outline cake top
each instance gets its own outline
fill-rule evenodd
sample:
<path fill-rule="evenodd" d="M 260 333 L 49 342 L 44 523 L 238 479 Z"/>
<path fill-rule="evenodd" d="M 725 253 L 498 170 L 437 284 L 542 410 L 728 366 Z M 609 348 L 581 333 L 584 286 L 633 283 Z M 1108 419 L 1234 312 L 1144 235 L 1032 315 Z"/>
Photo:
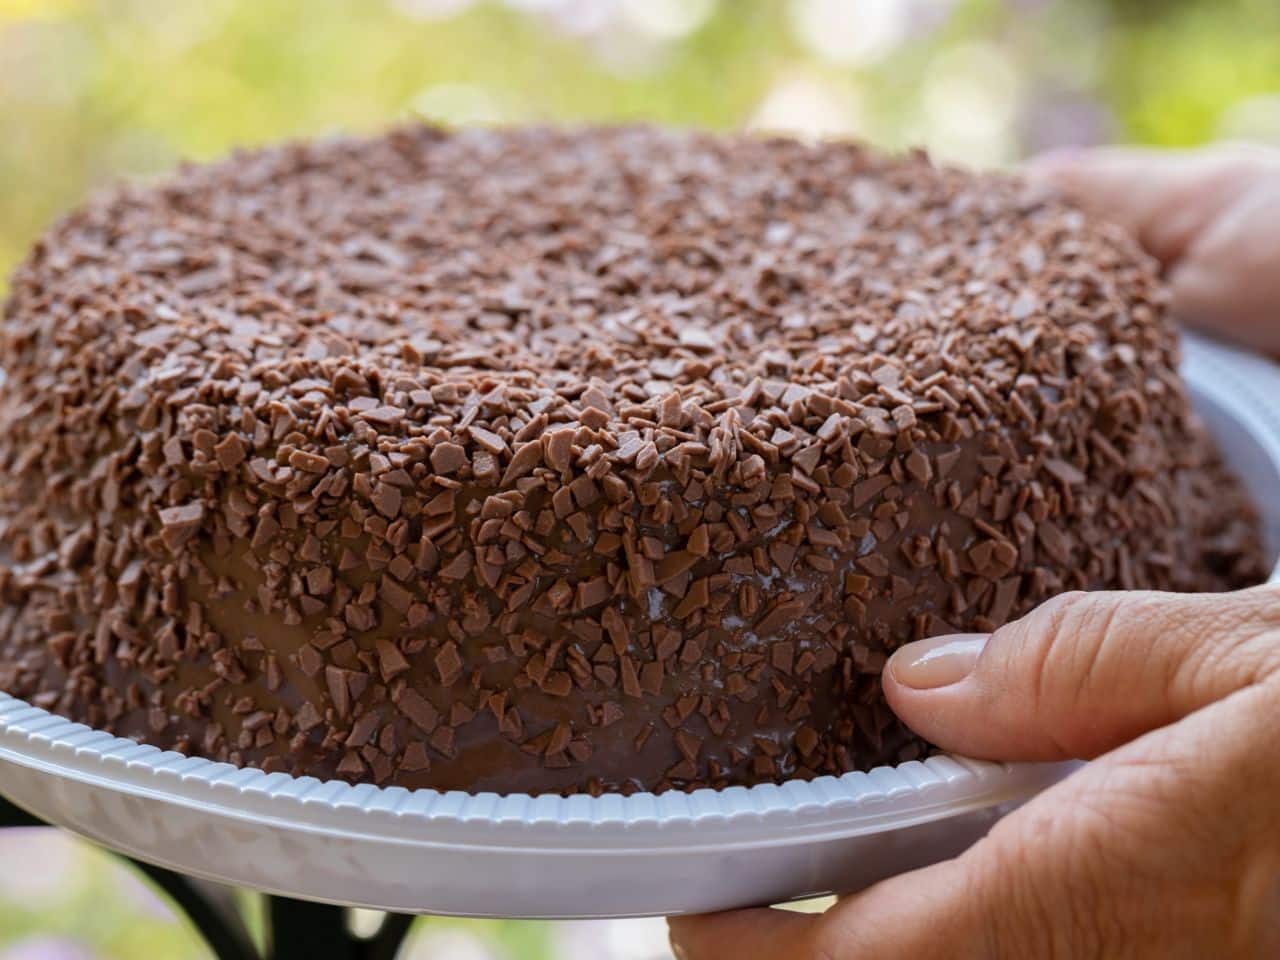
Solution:
<path fill-rule="evenodd" d="M 920 745 L 883 739 L 889 718 L 874 679 L 887 649 L 914 635 L 993 626 L 1059 586 L 1102 582 L 1201 585 L 1212 579 L 1177 554 L 1175 467 L 1200 462 L 1202 447 L 1163 441 L 1188 435 L 1175 369 L 1176 343 L 1151 266 L 1128 239 L 1017 179 L 934 168 L 923 155 L 886 159 L 856 146 L 627 129 L 446 132 L 418 125 L 372 140 L 340 139 L 255 152 L 106 195 L 60 222 L 15 275 L 3 332 L 4 540 L 15 560 L 7 591 L 78 590 L 79 608 L 104 611 L 92 641 L 63 641 L 65 664 L 121 660 L 149 678 L 115 709 L 110 682 L 98 695 L 119 718 L 153 696 L 149 733 L 233 759 L 315 752 L 340 775 L 383 782 L 429 763 L 426 747 L 387 729 L 410 722 L 440 763 L 467 756 L 434 783 L 570 788 L 575 764 L 625 784 L 653 728 L 676 730 L 672 758 L 647 758 L 644 784 L 760 779 L 853 768 Z M 555 776 L 498 778 L 502 750 L 465 752 L 471 718 L 488 711 L 502 737 L 540 759 Z M 177 675 L 186 686 L 175 707 L 162 693 Z M 1169 549 L 1133 548 L 1161 531 Z M 66 670 L 68 689 L 93 671 Z"/>
<path fill-rule="evenodd" d="M 126 316 L 130 358 L 120 376 L 141 391 L 284 405 L 271 421 L 301 432 L 295 471 L 332 421 L 369 443 L 424 438 L 440 476 L 489 478 L 505 488 L 538 465 L 567 469 L 566 427 L 600 431 L 581 462 L 687 461 L 712 447 L 717 469 L 746 468 L 813 456 L 808 418 L 850 418 L 886 444 L 924 415 L 947 409 L 1019 420 L 1049 415 L 1067 377 L 1170 363 L 1174 339 L 1157 317 L 1159 296 L 1149 266 L 1128 241 L 1015 179 L 935 169 L 923 155 L 886 159 L 853 145 L 717 137 L 646 129 L 465 131 L 412 127 L 373 141 L 340 139 L 246 154 L 213 166 L 188 168 L 163 184 L 122 189 L 64 220 L 15 278 L 10 318 L 39 303 L 51 325 L 73 308 Z M 527 439 L 551 434 L 537 458 Z"/>

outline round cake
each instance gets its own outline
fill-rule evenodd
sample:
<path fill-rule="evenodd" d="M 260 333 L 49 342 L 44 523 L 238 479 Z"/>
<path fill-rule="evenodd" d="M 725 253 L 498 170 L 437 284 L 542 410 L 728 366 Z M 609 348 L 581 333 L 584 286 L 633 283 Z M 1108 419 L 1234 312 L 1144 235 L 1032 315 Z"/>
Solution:
<path fill-rule="evenodd" d="M 911 760 L 929 751 L 886 708 L 878 675 L 899 644 L 942 632 L 989 630 L 1068 588 L 1230 589 L 1261 578 L 1261 560 L 1250 509 L 1192 416 L 1176 371 L 1177 343 L 1153 266 L 1122 233 L 1013 178 L 935 168 L 922 154 L 887 159 L 857 146 L 631 129 L 444 131 L 419 125 L 370 140 L 338 139 L 248 153 L 102 196 L 53 227 L 14 275 L 3 321 L 0 402 L 0 689 L 92 726 L 165 748 L 271 771 L 388 785 L 540 793 L 682 789 L 809 777 Z"/>

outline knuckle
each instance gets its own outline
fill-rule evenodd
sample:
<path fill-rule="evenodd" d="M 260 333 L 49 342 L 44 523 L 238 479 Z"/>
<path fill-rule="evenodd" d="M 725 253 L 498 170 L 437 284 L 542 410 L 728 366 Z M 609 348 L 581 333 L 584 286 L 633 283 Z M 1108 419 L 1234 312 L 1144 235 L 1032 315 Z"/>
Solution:
<path fill-rule="evenodd" d="M 1061 753 L 1072 755 L 1088 749 L 1089 732 L 1084 726 L 1090 715 L 1089 704 L 1114 692 L 1115 670 L 1130 639 L 1124 629 L 1126 602 L 1109 593 L 1070 592 L 1056 596 L 1031 614 L 1026 623 L 1021 640 L 1027 647 L 1018 658 L 1024 675 L 1015 679 L 1032 694 L 1035 717 L 1056 740 Z"/>
<path fill-rule="evenodd" d="M 1117 607 L 1112 594 L 1074 591 L 1056 596 L 1032 613 L 1028 627 L 1036 636 L 1037 641 L 1045 650 L 1046 654 L 1061 657 L 1070 655 L 1084 647 L 1091 648 L 1100 645 L 1098 626 L 1107 627 Z"/>
<path fill-rule="evenodd" d="M 1003 658 L 1002 662 L 1014 669 L 1029 672 L 1037 690 L 1049 674 L 1048 662 L 1054 655 L 1054 651 L 1063 645 L 1070 633 L 1069 624 L 1077 618 L 1076 610 L 1086 602 L 1088 595 L 1082 592 L 1059 594 L 1042 604 L 1025 617 L 1011 624 L 999 631 L 1011 646 L 1011 657 Z"/>
<path fill-rule="evenodd" d="M 1078 618 L 1083 610 L 1089 607 L 1094 601 L 1096 594 L 1077 590 L 1058 594 L 1039 606 L 1031 615 L 1032 620 L 1039 629 L 1051 634 L 1058 632 L 1065 624 Z"/>
<path fill-rule="evenodd" d="M 1189 614 L 1179 626 L 1186 653 L 1175 662 L 1169 680 L 1172 698 L 1185 707 L 1193 707 L 1219 699 L 1228 692 L 1280 678 L 1280 584 L 1273 584 L 1229 596 L 1209 595 L 1193 599 L 1194 615 Z"/>

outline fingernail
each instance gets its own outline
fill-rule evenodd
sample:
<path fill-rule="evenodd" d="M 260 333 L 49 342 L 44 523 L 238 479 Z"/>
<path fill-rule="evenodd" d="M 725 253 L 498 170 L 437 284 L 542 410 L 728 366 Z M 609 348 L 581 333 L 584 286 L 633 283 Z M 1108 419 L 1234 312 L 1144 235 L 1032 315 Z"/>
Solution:
<path fill-rule="evenodd" d="M 957 634 L 930 638 L 906 644 L 892 654 L 888 665 L 894 680 L 906 687 L 921 690 L 938 688 L 958 682 L 966 677 L 972 670 L 989 638 L 989 634 Z"/>

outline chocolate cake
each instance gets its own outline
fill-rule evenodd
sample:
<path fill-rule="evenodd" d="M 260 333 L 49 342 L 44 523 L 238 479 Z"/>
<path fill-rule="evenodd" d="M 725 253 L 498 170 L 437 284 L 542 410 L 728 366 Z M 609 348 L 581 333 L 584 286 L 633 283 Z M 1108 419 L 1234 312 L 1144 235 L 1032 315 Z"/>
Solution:
<path fill-rule="evenodd" d="M 0 407 L 0 689 L 77 720 L 162 747 L 260 769 L 386 785 L 531 792 L 660 790 L 810 777 L 914 759 L 928 752 L 883 703 L 878 676 L 888 653 L 905 641 L 945 632 L 991 630 L 1062 590 L 1110 587 L 1219 591 L 1262 578 L 1250 508 L 1192 416 L 1176 371 L 1177 340 L 1153 266 L 1122 233 L 1013 178 L 937 169 L 922 154 L 887 159 L 859 147 L 633 129 L 465 131 L 412 127 L 372 140 L 339 139 L 248 153 L 102 196 L 57 224 L 14 275 L 2 326 Z"/>

